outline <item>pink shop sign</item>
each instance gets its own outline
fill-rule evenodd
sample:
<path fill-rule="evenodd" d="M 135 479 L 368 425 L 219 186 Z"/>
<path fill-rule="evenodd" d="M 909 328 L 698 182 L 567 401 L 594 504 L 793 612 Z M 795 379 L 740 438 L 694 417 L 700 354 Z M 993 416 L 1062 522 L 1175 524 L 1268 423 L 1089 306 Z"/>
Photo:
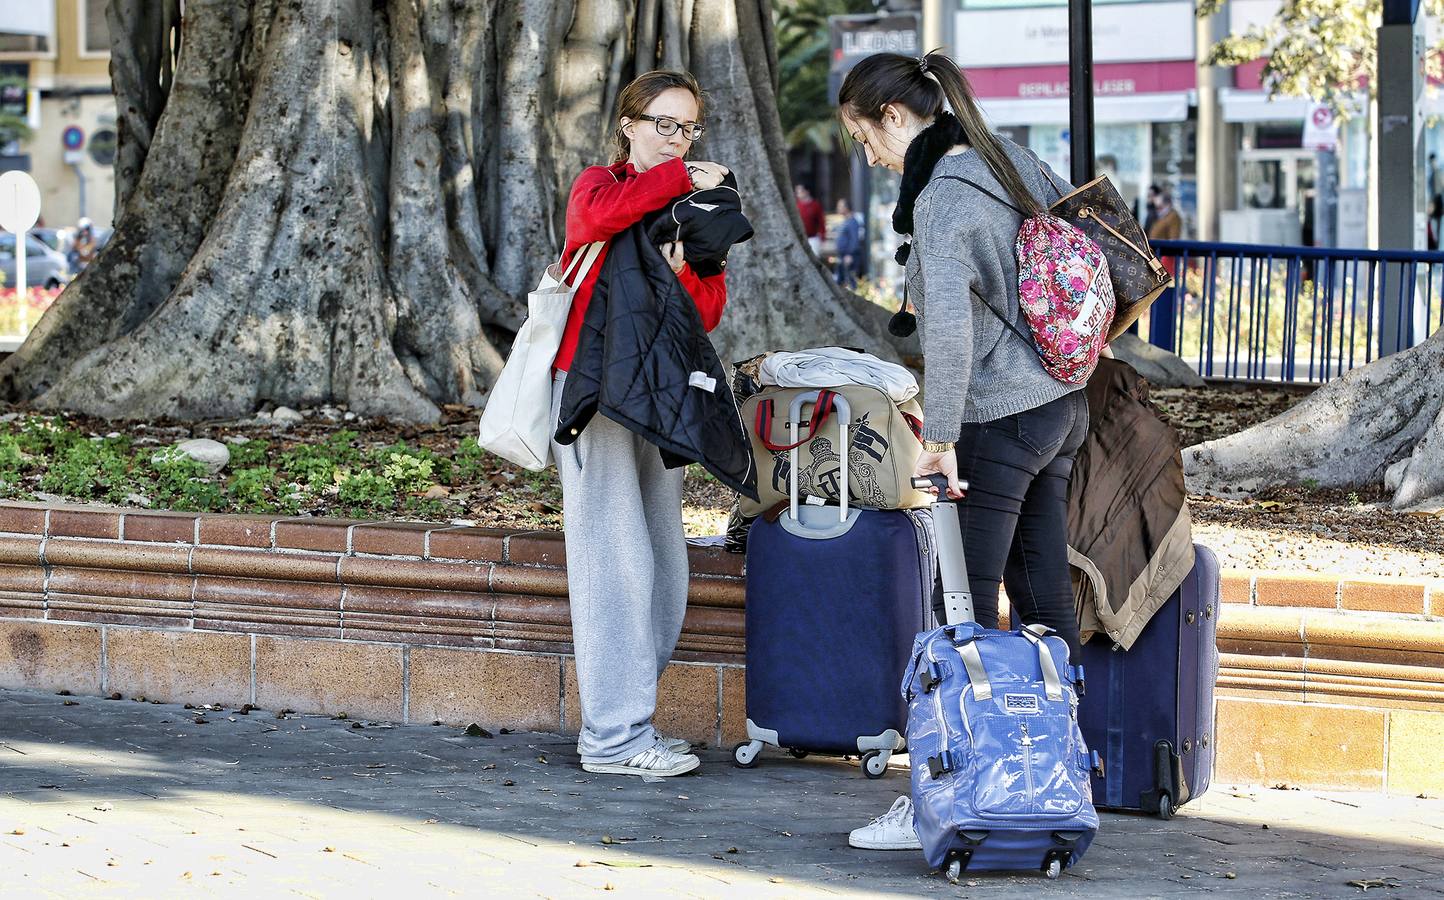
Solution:
<path fill-rule="evenodd" d="M 1094 65 L 1094 92 L 1099 97 L 1178 92 L 1196 88 L 1196 64 L 1191 61 L 1104 63 Z M 1067 64 L 1041 66 L 968 68 L 966 74 L 977 96 L 985 98 L 1036 99 L 1066 98 L 1069 94 L 1069 72 Z"/>

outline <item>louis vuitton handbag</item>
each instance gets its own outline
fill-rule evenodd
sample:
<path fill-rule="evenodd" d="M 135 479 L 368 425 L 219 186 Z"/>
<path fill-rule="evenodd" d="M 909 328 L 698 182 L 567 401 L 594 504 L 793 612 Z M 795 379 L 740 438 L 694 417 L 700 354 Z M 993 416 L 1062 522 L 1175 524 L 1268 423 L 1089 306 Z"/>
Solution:
<path fill-rule="evenodd" d="M 1101 176 L 1064 195 L 1045 167 L 1039 166 L 1045 178 L 1059 196 L 1050 206 L 1049 212 L 1081 230 L 1099 246 L 1107 259 L 1116 302 L 1116 312 L 1108 334 L 1110 341 L 1122 334 L 1145 312 L 1162 292 L 1173 284 L 1172 276 L 1154 254 L 1141 227 L 1109 178 Z"/>

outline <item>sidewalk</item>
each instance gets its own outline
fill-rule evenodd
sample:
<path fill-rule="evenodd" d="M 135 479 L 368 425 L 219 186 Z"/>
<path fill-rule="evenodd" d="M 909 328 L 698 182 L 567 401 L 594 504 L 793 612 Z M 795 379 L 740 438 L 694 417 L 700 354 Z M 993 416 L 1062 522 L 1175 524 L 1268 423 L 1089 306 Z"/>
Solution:
<path fill-rule="evenodd" d="M 1171 821 L 1105 814 L 1099 837 L 1081 864 L 1052 884 L 1040 876 L 973 875 L 956 887 L 927 871 L 919 853 L 864 853 L 846 848 L 846 830 L 883 811 L 908 782 L 901 768 L 879 781 L 865 780 L 854 765 L 769 752 L 755 770 L 737 770 L 723 752 L 707 752 L 700 775 L 654 782 L 582 773 L 570 738 L 540 733 L 466 737 L 456 728 L 383 725 L 267 712 L 189 711 L 176 706 L 0 690 L 0 897 L 147 896 L 584 896 L 611 889 L 625 897 L 929 896 L 1141 898 L 1213 893 L 1239 897 L 1353 897 L 1364 892 L 1349 881 L 1373 882 L 1382 898 L 1444 897 L 1444 801 L 1218 786 Z"/>

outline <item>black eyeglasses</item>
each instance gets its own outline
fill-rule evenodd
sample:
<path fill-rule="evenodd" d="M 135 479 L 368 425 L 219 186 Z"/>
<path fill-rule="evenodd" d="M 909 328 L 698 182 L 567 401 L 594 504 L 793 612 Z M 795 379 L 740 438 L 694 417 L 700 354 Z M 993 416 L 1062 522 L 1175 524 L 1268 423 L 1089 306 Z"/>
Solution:
<path fill-rule="evenodd" d="M 695 142 L 701 138 L 705 132 L 705 128 L 702 124 L 693 123 L 683 124 L 669 117 L 660 117 L 644 114 L 640 114 L 637 119 L 653 122 L 658 134 L 664 136 L 670 136 L 674 134 L 681 128 L 684 136 L 687 140 Z"/>

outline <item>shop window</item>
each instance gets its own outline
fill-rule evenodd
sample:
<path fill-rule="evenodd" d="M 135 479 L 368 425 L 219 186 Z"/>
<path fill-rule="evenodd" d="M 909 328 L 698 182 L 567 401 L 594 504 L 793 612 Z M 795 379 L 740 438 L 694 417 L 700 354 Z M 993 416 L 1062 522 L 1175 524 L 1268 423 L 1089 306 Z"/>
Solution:
<path fill-rule="evenodd" d="M 50 36 L 44 36 L 9 34 L 0 34 L 0 56 L 48 56 L 52 54 L 52 42 Z"/>
<path fill-rule="evenodd" d="M 109 56 L 111 45 L 109 28 L 105 13 L 108 0 L 78 0 L 80 11 L 79 21 L 82 56 Z"/>

